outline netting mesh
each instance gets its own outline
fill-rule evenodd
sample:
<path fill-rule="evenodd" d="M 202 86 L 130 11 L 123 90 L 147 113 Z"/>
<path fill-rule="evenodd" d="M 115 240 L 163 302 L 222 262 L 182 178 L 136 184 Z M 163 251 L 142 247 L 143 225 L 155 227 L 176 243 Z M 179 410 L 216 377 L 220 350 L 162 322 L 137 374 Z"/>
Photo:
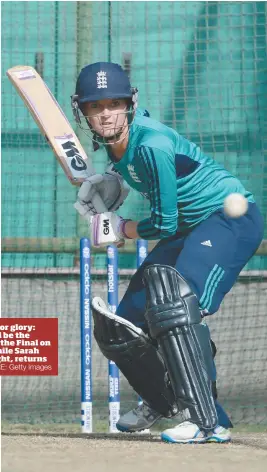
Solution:
<path fill-rule="evenodd" d="M 2 390 L 3 420 L 20 423 L 70 423 L 79 421 L 80 401 L 80 368 L 79 311 L 79 285 L 78 276 L 74 277 L 69 276 L 66 280 L 52 280 L 47 277 L 6 279 L 2 280 L 2 310 L 5 315 L 12 312 L 12 316 L 36 316 L 38 306 L 38 315 L 47 317 L 56 312 L 59 316 L 59 376 L 42 378 L 34 377 L 2 377 Z M 230 413 L 235 423 L 258 424 L 266 424 L 267 407 L 266 400 L 266 378 L 265 374 L 267 326 L 265 321 L 266 315 L 267 281 L 262 280 L 246 282 L 243 278 L 226 298 L 219 312 L 208 320 L 212 335 L 218 348 L 217 361 L 219 399 Z M 94 429 L 108 429 L 108 384 L 107 361 L 100 353 L 97 346 L 93 342 L 93 399 Z M 128 385 L 125 379 L 121 378 L 121 411 L 124 412 L 137 405 L 137 396 Z M 107 300 L 106 280 L 93 279 L 93 293 Z M 119 285 L 119 295 L 123 295 L 128 281 L 121 277 Z"/>
<path fill-rule="evenodd" d="M 78 264 L 78 239 L 87 234 L 86 226 L 73 209 L 76 191 L 68 182 L 23 104 L 6 78 L 5 70 L 17 64 L 27 64 L 37 67 L 73 124 L 69 96 L 74 92 L 77 73 L 83 65 L 100 60 L 118 62 L 128 71 L 133 85 L 139 87 L 139 105 L 148 109 L 152 117 L 162 121 L 201 146 L 203 150 L 240 178 L 246 187 L 252 191 L 265 217 L 267 208 L 267 138 L 266 2 L 6 2 L 2 4 L 2 203 L 3 270 L 2 289 L 2 316 L 58 316 L 60 337 L 59 378 L 39 378 L 5 377 L 2 382 L 3 418 L 11 422 L 54 423 L 78 422 L 80 406 L 79 339 L 79 277 L 71 272 Z M 242 277 L 224 302 L 219 313 L 209 320 L 213 336 L 218 345 L 219 397 L 237 422 L 254 424 L 267 423 L 266 382 L 266 343 L 267 259 L 264 255 L 257 255 L 245 267 L 246 277 Z M 94 412 L 99 421 L 107 422 L 107 364 L 94 345 Z M 120 214 L 138 219 L 148 216 L 148 209 L 144 200 L 133 190 Z M 79 135 L 99 172 L 104 169 L 107 159 L 103 150 L 93 153 L 87 137 Z M 122 411 L 136 404 L 136 397 L 125 381 L 121 381 Z M 128 253 L 121 251 L 119 265 L 121 269 L 135 269 L 135 250 Z M 106 295 L 106 277 L 93 276 L 93 292 Z M 94 258 L 94 268 L 105 269 L 105 254 L 96 254 Z M 120 296 L 122 296 L 129 281 L 130 275 L 120 277 Z M 50 268 L 59 270 L 49 277 L 44 271 Z M 67 242 L 71 237 L 74 241 L 70 246 Z"/>

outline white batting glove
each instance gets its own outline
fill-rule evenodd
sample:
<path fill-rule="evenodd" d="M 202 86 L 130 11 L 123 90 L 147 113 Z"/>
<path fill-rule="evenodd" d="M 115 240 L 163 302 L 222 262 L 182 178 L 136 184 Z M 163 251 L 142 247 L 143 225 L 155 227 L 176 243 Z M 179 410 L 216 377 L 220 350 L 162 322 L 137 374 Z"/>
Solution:
<path fill-rule="evenodd" d="M 125 223 L 130 220 L 125 220 L 121 217 L 112 212 L 107 212 L 98 214 L 91 217 L 90 231 L 91 233 L 91 241 L 93 246 L 97 247 L 106 246 L 110 244 L 114 244 L 120 247 L 124 244 L 124 239 L 128 237 L 125 234 L 124 229 Z"/>
<path fill-rule="evenodd" d="M 90 221 L 90 217 L 100 212 L 95 208 L 94 201 L 94 197 L 96 193 L 100 196 L 108 212 L 115 211 L 123 204 L 129 193 L 130 188 L 119 173 L 113 170 L 113 166 L 109 165 L 104 174 L 94 174 L 87 178 L 82 184 L 77 195 L 77 200 L 74 206 L 81 216 Z"/>

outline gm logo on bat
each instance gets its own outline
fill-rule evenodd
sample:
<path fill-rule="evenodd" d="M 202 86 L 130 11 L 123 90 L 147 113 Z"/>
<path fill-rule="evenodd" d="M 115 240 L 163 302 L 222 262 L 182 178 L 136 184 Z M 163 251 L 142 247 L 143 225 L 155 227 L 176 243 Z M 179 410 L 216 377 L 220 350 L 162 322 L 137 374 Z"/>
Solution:
<path fill-rule="evenodd" d="M 72 168 L 78 171 L 82 171 L 87 169 L 87 166 L 85 162 L 79 153 L 78 148 L 77 150 L 75 142 L 71 141 L 68 141 L 62 144 L 62 148 L 63 148 L 67 157 L 72 158 L 71 160 L 71 164 Z"/>

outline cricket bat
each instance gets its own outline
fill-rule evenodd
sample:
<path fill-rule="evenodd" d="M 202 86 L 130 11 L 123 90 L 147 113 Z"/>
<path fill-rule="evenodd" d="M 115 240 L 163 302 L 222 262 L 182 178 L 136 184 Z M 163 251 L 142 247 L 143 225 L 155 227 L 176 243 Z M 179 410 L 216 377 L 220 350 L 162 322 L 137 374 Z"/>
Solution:
<path fill-rule="evenodd" d="M 86 178 L 95 173 L 91 164 L 79 140 L 67 118 L 53 95 L 39 74 L 33 67 L 18 65 L 7 70 L 7 75 L 9 79 L 14 86 L 30 112 L 40 131 L 50 145 L 57 159 L 70 182 L 74 185 L 80 185 Z M 93 204 L 97 213 L 105 213 L 107 210 L 100 196 L 95 193 Z"/>

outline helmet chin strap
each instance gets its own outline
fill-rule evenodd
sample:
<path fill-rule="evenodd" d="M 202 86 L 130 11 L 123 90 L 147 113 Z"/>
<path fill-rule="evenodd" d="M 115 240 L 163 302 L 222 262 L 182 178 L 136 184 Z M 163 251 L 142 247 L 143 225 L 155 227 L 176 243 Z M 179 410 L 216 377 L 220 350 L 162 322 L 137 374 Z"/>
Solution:
<path fill-rule="evenodd" d="M 112 136 L 108 137 L 110 138 L 105 138 L 98 134 L 99 133 L 94 132 L 92 139 L 93 143 L 93 147 L 95 151 L 99 149 L 99 144 L 102 144 L 108 146 L 119 143 L 120 142 L 129 134 L 129 129 L 128 127 L 128 131 L 121 139 L 117 139 L 120 138 L 124 130 L 123 129 L 117 133 Z M 116 138 L 116 142 L 115 140 Z"/>
<path fill-rule="evenodd" d="M 128 133 L 120 139 L 119 139 L 123 133 L 125 128 L 126 127 L 121 127 L 121 129 L 112 136 L 111 136 L 107 138 L 103 138 L 106 142 L 106 144 L 116 144 L 116 143 L 121 141 Z M 116 138 L 118 140 L 114 142 L 113 142 Z M 128 128 L 128 125 L 127 126 Z"/>

